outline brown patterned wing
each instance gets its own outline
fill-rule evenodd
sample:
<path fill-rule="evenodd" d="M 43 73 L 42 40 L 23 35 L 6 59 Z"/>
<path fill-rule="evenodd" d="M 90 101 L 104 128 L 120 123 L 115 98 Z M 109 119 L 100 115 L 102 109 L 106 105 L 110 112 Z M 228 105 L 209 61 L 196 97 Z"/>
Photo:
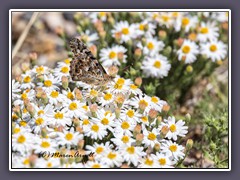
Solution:
<path fill-rule="evenodd" d="M 105 70 L 95 57 L 93 56 L 91 52 L 87 47 L 81 40 L 77 38 L 73 38 L 70 42 L 70 47 L 74 55 L 72 62 L 71 60 L 70 69 L 70 73 L 72 80 L 77 81 L 81 81 L 90 84 L 98 84 L 98 81 L 100 81 L 104 79 L 106 75 L 107 74 Z"/>

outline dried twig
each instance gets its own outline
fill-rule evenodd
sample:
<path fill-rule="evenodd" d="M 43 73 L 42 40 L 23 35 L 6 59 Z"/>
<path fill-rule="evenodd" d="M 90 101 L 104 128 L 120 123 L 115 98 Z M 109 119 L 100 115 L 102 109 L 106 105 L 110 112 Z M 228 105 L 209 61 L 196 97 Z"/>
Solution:
<path fill-rule="evenodd" d="M 34 12 L 32 15 L 32 16 L 24 30 L 18 40 L 12 52 L 12 59 L 13 59 L 22 45 L 31 27 L 37 18 L 39 14 L 39 12 Z"/>

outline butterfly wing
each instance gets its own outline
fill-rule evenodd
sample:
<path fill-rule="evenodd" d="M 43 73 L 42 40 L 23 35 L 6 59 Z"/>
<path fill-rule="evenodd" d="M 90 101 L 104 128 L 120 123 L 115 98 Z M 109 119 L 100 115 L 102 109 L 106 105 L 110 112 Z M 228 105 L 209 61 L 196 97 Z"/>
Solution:
<path fill-rule="evenodd" d="M 100 81 L 98 80 L 104 79 L 105 75 L 107 74 L 105 70 L 102 66 L 83 42 L 77 38 L 73 38 L 70 42 L 70 47 L 74 55 L 72 62 L 71 60 L 70 69 L 70 74 L 72 78 L 72 80 L 77 81 L 82 81 L 86 83 L 92 84 L 96 84 L 95 81 Z"/>

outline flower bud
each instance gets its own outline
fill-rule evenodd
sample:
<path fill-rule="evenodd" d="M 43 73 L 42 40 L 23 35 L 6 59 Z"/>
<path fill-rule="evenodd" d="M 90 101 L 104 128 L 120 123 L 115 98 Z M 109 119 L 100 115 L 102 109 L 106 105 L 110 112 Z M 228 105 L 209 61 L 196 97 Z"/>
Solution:
<path fill-rule="evenodd" d="M 117 66 L 110 66 L 108 69 L 108 74 L 113 77 L 115 77 L 117 75 L 118 71 L 119 70 Z"/>
<path fill-rule="evenodd" d="M 85 141 L 83 140 L 79 140 L 77 145 L 78 149 L 83 149 Z"/>
<path fill-rule="evenodd" d="M 46 92 L 44 92 L 41 94 L 41 98 L 44 104 L 48 104 L 48 100 L 49 100 L 47 96 Z"/>
<path fill-rule="evenodd" d="M 119 118 L 120 116 L 121 109 L 120 108 L 116 108 L 115 111 L 116 118 Z"/>
<path fill-rule="evenodd" d="M 62 87 L 66 90 L 68 87 L 68 78 L 66 76 L 62 76 L 61 81 L 62 79 Z"/>
<path fill-rule="evenodd" d="M 64 38 L 64 31 L 62 27 L 58 26 L 59 27 L 55 28 L 55 32 L 58 36 L 62 38 L 63 36 Z"/>
<path fill-rule="evenodd" d="M 41 135 L 43 138 L 47 138 L 48 137 L 48 133 L 46 128 L 45 127 L 41 129 Z"/>
<path fill-rule="evenodd" d="M 78 127 L 80 124 L 80 122 L 78 118 L 73 118 L 73 120 L 72 120 L 75 127 Z"/>
<path fill-rule="evenodd" d="M 151 119 L 155 119 L 157 117 L 158 113 L 155 109 L 150 109 L 149 112 L 149 116 Z"/>
<path fill-rule="evenodd" d="M 74 89 L 75 97 L 76 99 L 82 101 L 83 98 L 82 93 L 78 88 L 76 88 Z"/>
<path fill-rule="evenodd" d="M 138 87 L 140 87 L 142 83 L 142 78 L 141 77 L 137 77 L 134 82 Z"/>
<path fill-rule="evenodd" d="M 170 110 L 170 106 L 167 104 L 163 105 L 163 106 L 162 110 L 166 112 L 168 112 Z"/>
<path fill-rule="evenodd" d="M 165 40 L 167 36 L 167 35 L 166 31 L 162 30 L 161 29 L 158 33 L 158 35 L 160 39 L 161 40 Z"/>
<path fill-rule="evenodd" d="M 38 53 L 32 52 L 34 53 L 29 53 L 29 57 L 31 65 L 34 66 L 36 65 L 36 61 L 38 57 L 37 54 Z"/>
<path fill-rule="evenodd" d="M 90 107 L 89 107 L 93 117 L 97 117 L 96 111 L 97 113 L 98 105 L 96 104 L 91 104 Z"/>
<path fill-rule="evenodd" d="M 156 143 L 154 146 L 154 148 L 155 152 L 159 152 L 160 148 L 160 143 Z"/>
<path fill-rule="evenodd" d="M 187 150 L 190 150 L 192 148 L 193 144 L 193 140 L 192 139 L 188 139 L 186 145 Z"/>
<path fill-rule="evenodd" d="M 191 120 L 191 116 L 188 112 L 185 116 L 187 121 L 190 121 Z"/>
<path fill-rule="evenodd" d="M 186 68 L 186 70 L 189 74 L 190 73 L 193 71 L 193 67 L 190 65 L 189 64 Z"/>
<path fill-rule="evenodd" d="M 163 135 L 164 137 L 168 132 L 169 130 L 168 126 L 163 126 L 161 130 L 161 132 Z"/>
<path fill-rule="evenodd" d="M 190 35 L 189 33 L 188 39 L 192 41 L 196 41 L 197 39 L 197 34 L 195 33 L 191 33 Z"/>
<path fill-rule="evenodd" d="M 29 156 L 29 160 L 30 166 L 31 168 L 35 167 L 36 161 L 38 157 L 34 154 L 33 154 Z"/>
<path fill-rule="evenodd" d="M 105 39 L 106 35 L 106 31 L 102 30 L 104 31 L 101 31 L 100 30 L 99 35 L 101 39 Z"/>
<path fill-rule="evenodd" d="M 34 116 L 35 112 L 35 110 L 33 106 L 29 103 L 26 107 L 27 110 L 31 116 L 32 118 Z"/>
<path fill-rule="evenodd" d="M 171 56 L 170 55 L 172 51 L 172 48 L 169 46 L 167 46 L 163 51 L 163 55 L 167 56 Z"/>
<path fill-rule="evenodd" d="M 13 107 L 13 112 L 18 116 L 16 117 L 21 117 L 21 110 L 19 105 Z"/>
<path fill-rule="evenodd" d="M 144 135 L 140 133 L 136 135 L 136 143 L 137 145 L 141 145 L 142 141 L 143 141 Z"/>
<path fill-rule="evenodd" d="M 138 49 L 135 49 L 134 54 L 134 56 L 137 60 L 140 59 L 141 55 L 142 57 L 142 50 L 140 48 L 136 48 Z"/>
<path fill-rule="evenodd" d="M 222 60 L 217 60 L 216 62 L 218 66 L 219 64 L 219 66 L 223 64 L 223 61 Z"/>
<path fill-rule="evenodd" d="M 139 134 L 141 132 L 142 128 L 140 124 L 139 124 L 135 126 L 134 131 L 135 134 Z"/>

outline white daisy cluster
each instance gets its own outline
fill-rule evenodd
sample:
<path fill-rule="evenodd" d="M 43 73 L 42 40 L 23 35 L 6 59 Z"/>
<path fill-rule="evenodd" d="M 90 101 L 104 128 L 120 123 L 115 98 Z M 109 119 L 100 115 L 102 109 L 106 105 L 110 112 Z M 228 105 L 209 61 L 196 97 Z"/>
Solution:
<path fill-rule="evenodd" d="M 12 164 L 13 168 L 117 168 L 122 167 L 133 168 L 173 168 L 181 160 L 185 157 L 185 147 L 177 143 L 178 139 L 185 136 L 187 129 L 183 120 L 177 120 L 172 116 L 168 116 L 169 105 L 164 101 L 155 96 L 151 97 L 145 94 L 129 79 L 125 79 L 118 76 L 110 83 L 105 87 L 94 87 L 77 82 L 71 82 L 69 74 L 69 67 L 70 59 L 63 62 L 59 62 L 55 69 L 51 69 L 45 66 L 36 66 L 32 69 L 26 70 L 22 76 L 12 81 Z"/>
<path fill-rule="evenodd" d="M 187 71 L 191 71 L 193 68 L 189 68 L 195 61 L 203 61 L 203 59 L 221 64 L 227 55 L 227 46 L 220 38 L 223 27 L 225 27 L 228 20 L 228 12 L 91 12 L 83 15 L 83 19 L 88 19 L 90 16 L 90 23 L 94 24 L 97 32 L 93 32 L 94 37 L 98 33 L 99 37 L 103 42 L 107 40 L 107 45 L 100 48 L 99 51 L 99 59 L 106 68 L 112 65 L 121 66 L 136 64 L 133 60 L 131 53 L 135 55 L 134 60 L 140 63 L 141 71 L 145 77 L 150 77 L 163 78 L 169 76 L 169 72 L 171 68 L 175 68 L 176 64 L 180 66 L 179 61 L 183 61 Z M 82 19 L 78 19 L 80 23 Z"/>

